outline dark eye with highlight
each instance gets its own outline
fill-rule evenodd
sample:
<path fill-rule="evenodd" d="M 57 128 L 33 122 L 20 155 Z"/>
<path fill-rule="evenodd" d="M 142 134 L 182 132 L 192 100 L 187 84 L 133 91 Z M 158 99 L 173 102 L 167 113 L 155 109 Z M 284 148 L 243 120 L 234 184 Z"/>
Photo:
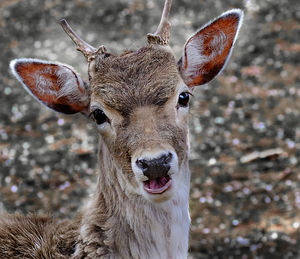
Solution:
<path fill-rule="evenodd" d="M 107 117 L 103 111 L 99 109 L 95 109 L 91 114 L 98 125 L 100 125 L 108 121 L 108 118 Z"/>
<path fill-rule="evenodd" d="M 180 94 L 179 97 L 178 102 L 179 106 L 183 107 L 187 107 L 189 102 L 189 94 L 188 92 L 184 92 Z"/>

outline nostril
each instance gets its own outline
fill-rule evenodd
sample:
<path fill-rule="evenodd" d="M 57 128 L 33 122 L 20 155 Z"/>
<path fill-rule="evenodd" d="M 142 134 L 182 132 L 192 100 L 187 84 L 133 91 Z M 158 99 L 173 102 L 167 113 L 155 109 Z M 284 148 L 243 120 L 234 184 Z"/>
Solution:
<path fill-rule="evenodd" d="M 163 163 L 166 165 L 170 164 L 171 161 L 173 156 L 172 153 L 169 152 L 168 154 L 163 157 Z"/>
<path fill-rule="evenodd" d="M 168 173 L 171 167 L 171 162 L 173 158 L 173 154 L 169 152 L 164 154 L 157 158 L 151 159 L 144 159 L 146 158 L 141 159 L 137 159 L 135 163 L 136 163 L 137 167 L 142 171 L 144 175 L 148 177 L 150 180 L 166 176 Z"/>
<path fill-rule="evenodd" d="M 141 171 L 146 171 L 148 169 L 149 165 L 148 166 L 148 161 L 143 159 L 141 160 L 138 159 L 136 162 L 137 166 L 141 169 L 143 170 Z"/>

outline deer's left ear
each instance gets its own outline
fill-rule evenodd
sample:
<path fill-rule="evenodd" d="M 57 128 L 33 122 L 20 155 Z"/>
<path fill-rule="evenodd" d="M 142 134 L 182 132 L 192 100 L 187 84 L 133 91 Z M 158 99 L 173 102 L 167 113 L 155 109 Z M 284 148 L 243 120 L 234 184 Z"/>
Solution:
<path fill-rule="evenodd" d="M 90 100 L 89 99 L 89 93 L 88 86 L 74 70 L 65 64 L 55 63 L 51 63 L 43 60 L 33 59 L 27 59 L 18 59 L 11 61 L 10 66 L 13 73 L 27 91 L 40 102 L 50 108 L 61 113 L 72 114 L 80 112 L 82 113 L 86 113 L 88 109 Z"/>
<path fill-rule="evenodd" d="M 188 40 L 184 48 L 184 52 L 178 64 L 181 75 L 185 83 L 188 87 L 192 87 L 204 84 L 210 81 L 222 71 L 226 64 L 230 56 L 243 19 L 243 12 L 237 8 L 224 13 L 218 18 L 207 24 L 192 36 Z"/>

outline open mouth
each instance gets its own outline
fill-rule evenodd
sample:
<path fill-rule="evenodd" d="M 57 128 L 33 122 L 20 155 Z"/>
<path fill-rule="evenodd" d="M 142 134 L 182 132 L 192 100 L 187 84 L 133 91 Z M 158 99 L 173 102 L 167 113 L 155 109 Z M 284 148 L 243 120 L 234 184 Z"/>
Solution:
<path fill-rule="evenodd" d="M 146 191 L 151 194 L 161 194 L 163 193 L 171 187 L 171 183 L 172 183 L 171 177 L 167 175 L 168 176 L 159 177 L 154 179 L 148 180 L 143 182 L 145 191 Z"/>

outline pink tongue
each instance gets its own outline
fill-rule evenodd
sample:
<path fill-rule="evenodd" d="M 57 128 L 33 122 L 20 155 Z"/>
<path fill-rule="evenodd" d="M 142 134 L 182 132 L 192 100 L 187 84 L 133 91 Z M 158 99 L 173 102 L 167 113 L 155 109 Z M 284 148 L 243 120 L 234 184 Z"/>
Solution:
<path fill-rule="evenodd" d="M 149 180 L 149 185 L 150 189 L 158 189 L 164 186 L 168 181 L 169 180 L 165 177 L 159 177 L 161 178 L 152 179 L 154 180 Z"/>

